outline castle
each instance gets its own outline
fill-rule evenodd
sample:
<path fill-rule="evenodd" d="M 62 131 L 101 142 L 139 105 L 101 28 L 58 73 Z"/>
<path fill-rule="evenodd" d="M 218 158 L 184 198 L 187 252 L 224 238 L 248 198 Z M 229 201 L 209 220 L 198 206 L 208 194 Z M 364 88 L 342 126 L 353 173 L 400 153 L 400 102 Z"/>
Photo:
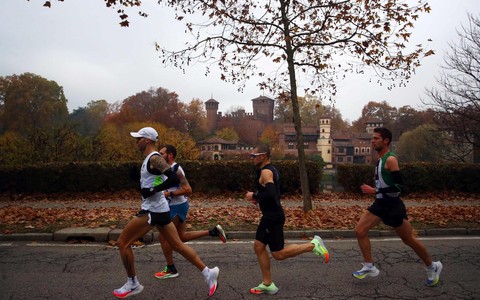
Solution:
<path fill-rule="evenodd" d="M 207 115 L 207 132 L 212 133 L 221 128 L 230 127 L 235 129 L 244 144 L 240 144 L 232 141 L 226 141 L 216 137 L 205 140 L 198 143 L 203 158 L 217 160 L 227 156 L 244 156 L 250 152 L 267 126 L 275 126 L 278 136 L 278 151 L 284 156 L 297 157 L 295 128 L 293 123 L 281 124 L 274 123 L 274 108 L 275 100 L 264 96 L 252 99 L 253 113 L 246 113 L 244 109 L 225 115 L 218 111 L 219 102 L 210 98 L 205 104 Z M 326 116 L 319 119 L 316 125 L 302 126 L 305 155 L 320 155 L 327 164 L 327 167 L 332 167 L 337 164 L 371 164 L 375 162 L 375 154 L 371 147 L 372 128 L 384 126 L 380 120 L 373 119 L 366 123 L 366 133 L 333 133 L 331 127 L 332 118 Z"/>

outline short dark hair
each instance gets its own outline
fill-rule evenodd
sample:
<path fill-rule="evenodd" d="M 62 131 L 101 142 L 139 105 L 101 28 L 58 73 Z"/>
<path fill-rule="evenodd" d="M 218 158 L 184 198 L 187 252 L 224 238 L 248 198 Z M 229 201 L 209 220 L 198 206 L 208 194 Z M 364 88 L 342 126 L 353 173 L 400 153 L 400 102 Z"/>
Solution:
<path fill-rule="evenodd" d="M 260 144 L 258 144 L 256 148 L 257 148 L 259 154 L 260 153 L 266 153 L 267 158 L 270 158 L 270 148 L 268 144 L 262 143 Z"/>
<path fill-rule="evenodd" d="M 388 145 L 392 140 L 392 134 L 390 130 L 384 127 L 378 127 L 374 129 L 375 134 L 376 133 L 379 133 L 383 140 L 384 139 L 389 139 Z"/>
<path fill-rule="evenodd" d="M 177 152 L 176 148 L 172 145 L 170 144 L 165 145 L 164 147 L 166 150 L 166 154 L 172 154 L 173 158 L 176 158 Z"/>

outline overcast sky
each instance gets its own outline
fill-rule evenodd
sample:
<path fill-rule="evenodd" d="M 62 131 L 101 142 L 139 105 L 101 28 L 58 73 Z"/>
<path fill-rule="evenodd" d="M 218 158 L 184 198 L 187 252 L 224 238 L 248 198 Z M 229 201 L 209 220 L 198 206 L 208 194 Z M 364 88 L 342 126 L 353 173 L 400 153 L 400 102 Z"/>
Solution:
<path fill-rule="evenodd" d="M 52 1 L 52 9 L 42 7 L 44 0 L 0 0 L 0 77 L 30 72 L 55 81 L 64 88 L 70 112 L 79 107 L 83 107 L 93 100 L 103 99 L 113 103 L 150 88 L 162 87 L 177 93 L 181 101 L 188 102 L 195 98 L 206 101 L 212 97 L 220 102 L 219 110 L 225 112 L 234 107 L 244 107 L 248 113 L 252 111 L 251 100 L 261 95 L 276 97 L 259 91 L 254 80 L 249 81 L 243 93 L 239 93 L 236 86 L 221 81 L 217 73 L 204 77 L 204 64 L 187 69 L 186 75 L 177 69 L 162 67 L 153 43 L 158 42 L 170 48 L 184 41 L 183 28 L 174 23 L 169 10 L 144 0 L 144 10 L 150 14 L 146 19 L 134 15 L 134 11 L 130 12 L 130 27 L 124 29 L 118 25 L 119 19 L 115 10 L 105 8 L 103 0 L 67 0 L 63 2 Z M 346 119 L 352 121 L 360 117 L 362 107 L 370 101 L 387 101 L 391 106 L 400 107 L 406 105 L 421 109 L 421 98 L 425 98 L 425 88 L 433 88 L 449 44 L 458 41 L 456 30 L 467 24 L 467 12 L 479 17 L 480 5 L 479 0 L 431 0 L 432 13 L 421 15 L 413 31 L 412 45 L 421 43 L 437 53 L 423 60 L 422 65 L 407 86 L 388 91 L 385 84 L 380 86 L 367 75 L 351 77 L 339 82 L 335 105 Z M 427 44 L 428 37 L 433 40 Z"/>

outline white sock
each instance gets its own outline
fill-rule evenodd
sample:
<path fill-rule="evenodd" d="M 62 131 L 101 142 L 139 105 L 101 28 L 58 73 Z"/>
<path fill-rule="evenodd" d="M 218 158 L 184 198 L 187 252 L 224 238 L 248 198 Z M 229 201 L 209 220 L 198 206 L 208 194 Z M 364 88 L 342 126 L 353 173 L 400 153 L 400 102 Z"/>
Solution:
<path fill-rule="evenodd" d="M 139 284 L 138 280 L 136 276 L 132 277 L 128 277 L 128 282 L 134 286 L 138 285 Z"/>
<path fill-rule="evenodd" d="M 426 267 L 431 270 L 434 269 L 435 264 L 433 261 L 432 264 L 430 266 Z"/>
<path fill-rule="evenodd" d="M 365 267 L 372 268 L 373 267 L 373 263 L 369 262 L 365 262 L 364 265 Z"/>
<path fill-rule="evenodd" d="M 203 276 L 206 278 L 208 278 L 209 274 L 209 268 L 206 266 L 202 271 Z"/>

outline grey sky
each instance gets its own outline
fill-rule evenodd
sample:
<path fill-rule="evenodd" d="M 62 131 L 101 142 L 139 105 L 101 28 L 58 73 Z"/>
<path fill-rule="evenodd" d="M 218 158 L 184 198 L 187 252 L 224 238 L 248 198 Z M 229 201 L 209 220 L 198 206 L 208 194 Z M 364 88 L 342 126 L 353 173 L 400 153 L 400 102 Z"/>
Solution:
<path fill-rule="evenodd" d="M 239 93 L 236 86 L 221 81 L 217 72 L 205 78 L 203 65 L 188 69 L 186 75 L 177 69 L 162 67 L 154 46 L 154 42 L 161 42 L 171 47 L 184 41 L 183 28 L 167 17 L 165 8 L 149 2 L 143 10 L 151 15 L 146 19 L 136 16 L 130 11 L 130 28 L 122 28 L 118 25 L 119 19 L 115 10 L 105 8 L 104 2 L 99 0 L 67 0 L 63 3 L 52 0 L 52 9 L 42 7 L 44 0 L 1 0 L 0 8 L 0 77 L 31 72 L 58 83 L 63 88 L 68 101 L 69 110 L 85 106 L 89 101 L 103 99 L 112 103 L 153 87 L 162 87 L 177 93 L 183 103 L 198 98 L 205 101 L 212 97 L 220 102 L 220 110 L 224 112 L 233 107 L 241 106 L 251 112 L 251 99 L 263 94 L 257 87 L 254 80 L 249 81 L 243 93 Z M 338 83 L 338 93 L 335 104 L 345 119 L 352 121 L 360 117 L 362 107 L 370 101 L 386 101 L 393 106 L 410 105 L 417 109 L 421 108 L 420 98 L 425 98 L 424 90 L 434 86 L 448 43 L 458 41 L 456 30 L 467 23 L 467 11 L 477 16 L 480 12 L 479 0 L 431 0 L 432 13 L 421 15 L 413 31 L 412 45 L 422 43 L 435 51 L 436 55 L 424 59 L 417 73 L 405 87 L 387 90 L 386 85 L 380 86 L 367 75 L 350 77 Z M 429 44 L 425 43 L 428 38 L 433 39 Z M 264 94 L 271 97 L 275 95 Z"/>

